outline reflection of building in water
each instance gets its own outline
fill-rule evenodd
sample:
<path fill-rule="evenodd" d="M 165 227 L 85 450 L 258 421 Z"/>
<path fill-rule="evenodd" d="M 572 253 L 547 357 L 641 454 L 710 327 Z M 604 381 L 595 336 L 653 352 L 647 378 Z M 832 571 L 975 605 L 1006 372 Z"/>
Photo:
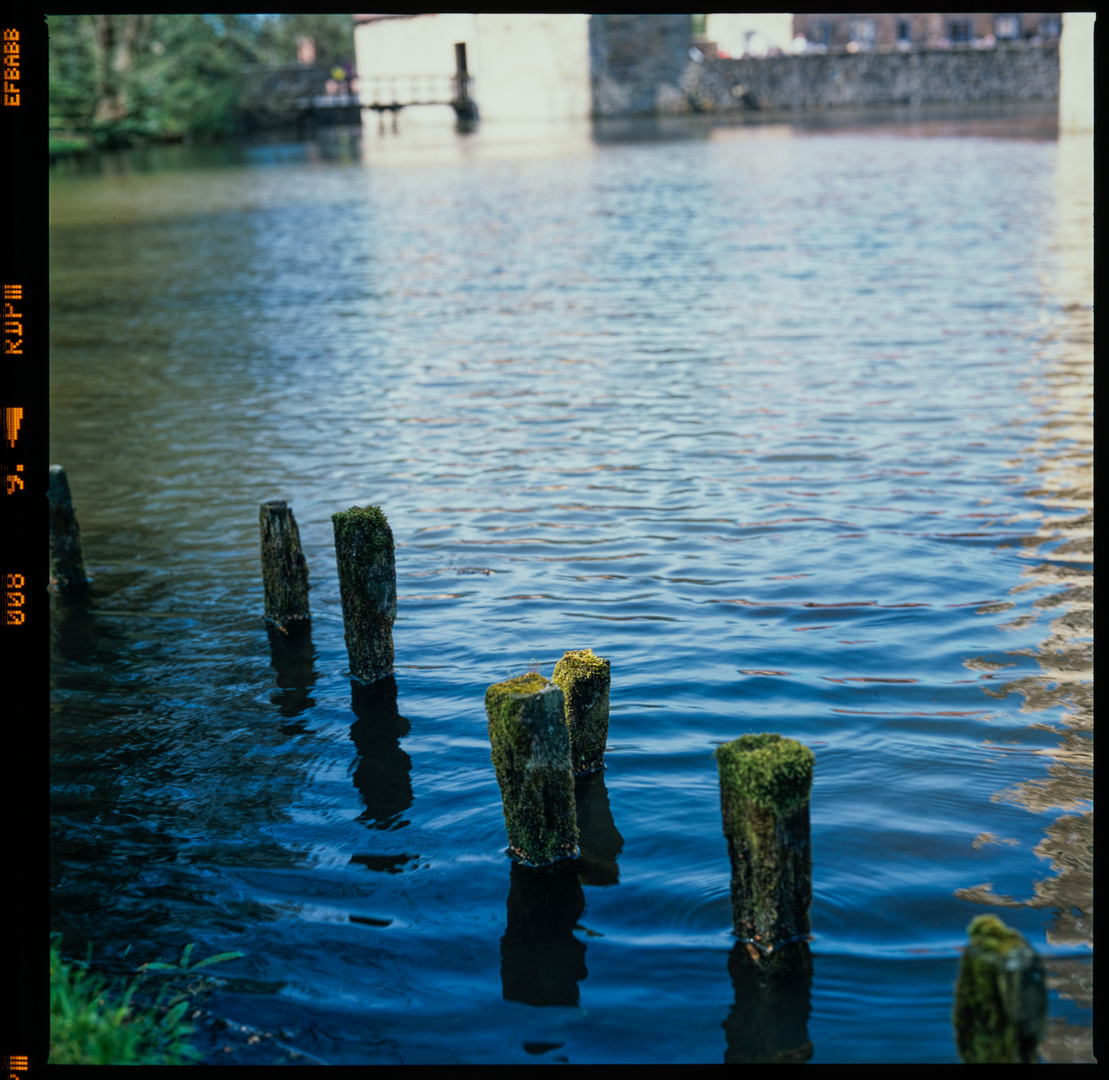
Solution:
<path fill-rule="evenodd" d="M 1029 613 L 1008 624 L 1017 627 L 1043 618 L 1046 634 L 1034 654 L 1041 671 L 986 692 L 997 697 L 1021 694 L 1023 712 L 1053 712 L 1063 727 L 1042 725 L 1061 737 L 1054 747 L 1033 751 L 1047 758 L 1046 776 L 1015 785 L 993 796 L 1040 814 L 1062 810 L 1033 851 L 1050 865 L 1050 875 L 1034 883 L 1033 896 L 1023 899 L 995 894 L 988 885 L 958 891 L 965 899 L 994 905 L 1051 909 L 1054 917 L 1046 935 L 1050 944 L 1065 949 L 1092 949 L 1093 877 L 1093 656 L 1092 395 L 1093 353 L 1092 140 L 1089 135 L 1060 135 L 1057 152 L 1058 227 L 1054 239 L 1054 272 L 1045 285 L 1049 327 L 1042 344 L 1043 366 L 1034 383 L 1034 398 L 1044 420 L 1022 463 L 1033 466 L 1025 496 L 1033 502 L 1040 525 L 1023 543 L 1028 565 L 1013 593 L 1048 589 Z M 1050 988 L 1092 1010 L 1092 963 L 1076 958 L 1046 957 Z M 1092 1030 L 1054 1021 L 1041 1050 L 1046 1061 L 1092 1061 Z"/>

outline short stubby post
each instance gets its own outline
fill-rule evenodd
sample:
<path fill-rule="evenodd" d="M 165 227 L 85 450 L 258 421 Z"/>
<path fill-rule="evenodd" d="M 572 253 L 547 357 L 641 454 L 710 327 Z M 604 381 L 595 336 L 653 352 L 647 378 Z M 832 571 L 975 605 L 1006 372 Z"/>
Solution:
<path fill-rule="evenodd" d="M 309 584 L 307 565 L 301 546 L 298 528 L 291 509 L 285 501 L 276 500 L 262 504 L 260 508 L 261 558 L 264 589 L 264 618 L 283 633 L 310 620 L 308 599 Z"/>
<path fill-rule="evenodd" d="M 569 731 L 572 767 L 575 777 L 603 770 L 609 722 L 610 661 L 596 656 L 591 649 L 567 651 L 556 665 L 552 676 L 553 682 L 562 689 L 565 699 L 565 716 Z"/>
<path fill-rule="evenodd" d="M 956 1045 L 962 1063 L 1036 1063 L 1038 1047 L 1045 1033 L 1047 1002 L 1043 962 L 1022 935 L 991 915 L 981 915 L 968 926 L 969 942 L 960 961 L 953 1015 Z"/>
<path fill-rule="evenodd" d="M 578 856 L 578 831 L 568 732 L 564 716 L 564 696 L 561 689 L 538 674 L 527 674 L 488 687 L 485 700 L 493 762 L 501 794 L 510 851 L 518 860 L 538 867 Z"/>
<path fill-rule="evenodd" d="M 51 465 L 49 471 L 48 501 L 49 506 L 50 556 L 50 586 L 55 592 L 76 598 L 88 594 L 89 584 L 85 569 L 79 528 L 76 519 L 65 469 L 59 465 Z"/>
<path fill-rule="evenodd" d="M 381 509 L 377 506 L 353 507 L 332 515 L 345 636 L 352 677 L 368 684 L 391 673 L 394 660 L 392 629 L 397 610 L 396 576 L 393 534 Z"/>
<path fill-rule="evenodd" d="M 794 740 L 767 733 L 746 735 L 716 748 L 715 755 L 719 771 L 723 825 L 731 861 L 731 899 L 734 931 L 748 946 L 748 952 L 756 959 L 791 941 L 807 939 L 811 930 L 812 870 L 809 805 L 815 756 L 809 748 Z"/>

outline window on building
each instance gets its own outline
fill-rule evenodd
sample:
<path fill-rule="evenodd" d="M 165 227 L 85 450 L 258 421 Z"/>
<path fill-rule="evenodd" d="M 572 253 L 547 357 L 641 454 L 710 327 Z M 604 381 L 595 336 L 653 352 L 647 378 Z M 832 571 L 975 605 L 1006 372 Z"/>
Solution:
<path fill-rule="evenodd" d="M 900 45 L 907 45 L 911 44 L 912 38 L 912 28 L 911 21 L 907 20 L 899 20 L 897 23 L 897 43 Z"/>
<path fill-rule="evenodd" d="M 876 22 L 872 19 L 851 19 L 849 23 L 850 40 L 865 48 L 872 48 L 876 39 Z"/>
<path fill-rule="evenodd" d="M 1061 20 L 1056 15 L 1049 15 L 1041 19 L 1039 32 L 1041 37 L 1047 40 L 1058 40 L 1061 35 Z"/>
<path fill-rule="evenodd" d="M 707 36 L 707 14 L 690 14 L 690 32 L 692 39 L 703 38 Z"/>
<path fill-rule="evenodd" d="M 1020 16 L 1016 14 L 996 14 L 994 21 L 994 35 L 999 40 L 1014 40 L 1020 38 Z"/>
<path fill-rule="evenodd" d="M 810 29 L 811 35 L 810 39 L 814 44 L 827 47 L 831 45 L 831 33 L 832 29 L 830 21 L 824 20 L 814 20 L 810 25 Z"/>
<path fill-rule="evenodd" d="M 972 39 L 972 24 L 970 20 L 954 20 L 948 23 L 948 37 L 952 44 L 962 44 L 969 43 Z"/>

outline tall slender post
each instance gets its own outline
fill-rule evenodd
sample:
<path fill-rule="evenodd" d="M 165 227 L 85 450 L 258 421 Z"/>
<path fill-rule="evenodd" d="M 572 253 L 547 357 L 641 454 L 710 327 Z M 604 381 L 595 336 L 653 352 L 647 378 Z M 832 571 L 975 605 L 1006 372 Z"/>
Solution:
<path fill-rule="evenodd" d="M 451 103 L 459 121 L 471 121 L 477 119 L 477 107 L 469 92 L 469 79 L 466 43 L 455 43 L 455 52 L 456 66 L 454 99 Z"/>
<path fill-rule="evenodd" d="M 1035 1063 L 1038 1057 L 1037 1048 L 1045 1032 L 1047 1004 L 1043 963 L 1022 935 L 1006 926 L 995 916 L 983 915 L 974 919 L 968 927 L 969 942 L 960 961 L 953 1016 L 957 1049 L 963 1063 Z"/>
<path fill-rule="evenodd" d="M 510 852 L 521 861 L 537 866 L 546 865 L 578 855 L 578 831 L 568 732 L 564 717 L 564 696 L 561 689 L 538 674 L 528 674 L 488 687 L 485 700 L 493 762 L 501 793 Z"/>
<path fill-rule="evenodd" d="M 260 505 L 261 556 L 264 591 L 264 618 L 283 634 L 299 624 L 306 624 L 310 617 L 308 598 L 309 587 L 307 565 L 301 546 L 298 528 L 291 509 L 285 501 L 276 500 Z"/>
<path fill-rule="evenodd" d="M 809 802 L 815 757 L 809 748 L 794 740 L 767 733 L 746 735 L 716 748 L 715 755 L 719 771 L 723 825 L 731 861 L 731 898 L 734 929 L 756 961 L 787 942 L 808 938 L 811 929 L 812 869 L 809 814 Z"/>
<path fill-rule="evenodd" d="M 50 553 L 50 587 L 60 594 L 75 598 L 86 596 L 90 585 L 86 575 L 79 529 L 76 519 L 65 469 L 59 465 L 52 465 L 49 471 L 48 501 L 49 505 Z"/>
<path fill-rule="evenodd" d="M 384 514 L 378 506 L 355 507 L 332 515 L 346 642 L 352 677 L 367 684 L 387 675 L 392 671 L 394 659 L 392 628 L 397 609 L 394 537 Z"/>
<path fill-rule="evenodd" d="M 609 719 L 610 661 L 594 655 L 591 649 L 567 651 L 556 665 L 552 676 L 553 682 L 562 689 L 565 699 L 565 716 L 569 732 L 572 767 L 576 778 L 603 769 Z"/>

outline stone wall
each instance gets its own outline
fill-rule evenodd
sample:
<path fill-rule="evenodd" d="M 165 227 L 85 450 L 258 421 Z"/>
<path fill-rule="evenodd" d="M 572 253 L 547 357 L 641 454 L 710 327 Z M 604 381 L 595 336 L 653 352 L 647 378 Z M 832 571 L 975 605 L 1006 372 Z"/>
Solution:
<path fill-rule="evenodd" d="M 683 77 L 690 62 L 690 18 L 688 14 L 594 14 L 589 19 L 589 48 L 593 114 L 597 116 L 623 116 L 660 112 L 691 112 L 688 92 L 682 88 Z"/>
<path fill-rule="evenodd" d="M 1059 95 L 1059 44 L 1034 45 L 1021 43 L 990 49 L 940 49 L 903 52 L 870 52 L 822 54 L 688 62 L 679 84 L 686 97 L 688 111 L 729 111 L 759 109 L 790 110 L 945 103 L 962 104 L 992 101 L 1053 100 Z"/>

